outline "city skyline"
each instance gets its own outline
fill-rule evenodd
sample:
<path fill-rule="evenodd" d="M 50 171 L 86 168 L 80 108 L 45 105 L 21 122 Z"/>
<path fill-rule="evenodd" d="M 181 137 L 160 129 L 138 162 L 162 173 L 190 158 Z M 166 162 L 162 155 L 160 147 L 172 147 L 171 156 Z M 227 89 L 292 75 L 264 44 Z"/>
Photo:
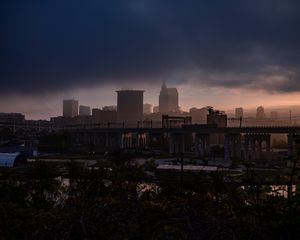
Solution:
<path fill-rule="evenodd" d="M 300 101 L 281 101 L 279 96 L 273 94 L 269 102 L 263 98 L 264 94 L 258 94 L 239 92 L 238 95 L 227 99 L 224 96 L 223 92 L 219 89 L 212 93 L 211 98 L 204 98 L 207 96 L 199 96 L 192 93 L 190 88 L 183 86 L 178 87 L 170 84 L 173 87 L 177 87 L 179 94 L 179 106 L 183 111 L 188 112 L 190 108 L 194 107 L 201 108 L 207 106 L 213 106 L 217 109 L 221 109 L 233 115 L 236 107 L 243 107 L 246 115 L 250 113 L 255 115 L 256 108 L 262 104 L 266 109 L 268 113 L 273 110 L 279 110 L 287 113 L 291 110 L 296 112 L 300 112 Z M 38 103 L 36 98 L 25 98 L 23 99 L 15 98 L 11 100 L 12 104 L 6 104 L 10 101 L 0 102 L 0 105 L 2 112 L 19 112 L 25 114 L 27 118 L 37 120 L 42 119 L 49 120 L 50 117 L 62 115 L 62 110 L 61 101 L 64 99 L 74 99 L 79 100 L 79 105 L 86 105 L 92 108 L 100 108 L 111 105 L 117 105 L 117 99 L 116 88 L 108 88 L 100 94 L 105 97 L 102 101 L 98 94 L 100 89 L 94 89 L 87 92 L 85 91 L 77 91 L 76 94 L 70 93 L 66 94 L 62 93 L 57 95 L 49 101 L 47 96 L 43 97 L 44 101 L 39 99 Z M 158 87 L 154 90 L 145 89 L 144 98 L 144 102 L 152 104 L 153 107 L 158 106 L 159 92 L 162 84 L 158 84 Z M 226 90 L 227 95 L 231 91 L 235 92 L 235 90 Z M 218 93 L 223 98 L 217 98 Z M 276 103 L 276 96 L 280 99 Z M 251 101 L 252 97 L 256 99 L 256 101 Z M 184 91 L 189 92 L 188 96 Z M 289 94 L 290 99 L 294 98 Z M 204 94 L 208 94 L 203 91 Z"/>
<path fill-rule="evenodd" d="M 0 49 L 1 53 L 0 58 L 1 67 L 0 74 L 0 109 L 4 112 L 21 112 L 34 119 L 46 119 L 60 112 L 60 99 L 71 98 L 81 99 L 82 104 L 97 107 L 116 103 L 116 97 L 111 93 L 117 89 L 128 88 L 145 89 L 145 101 L 155 106 L 159 105 L 156 98 L 162 81 L 178 88 L 181 108 L 188 111 L 189 107 L 201 107 L 210 105 L 226 110 L 235 108 L 237 102 L 245 108 L 254 108 L 262 103 L 265 107 L 278 106 L 300 105 L 299 63 L 300 36 L 298 29 L 300 7 L 299 2 L 294 0 L 280 1 L 255 0 L 248 3 L 233 0 L 208 2 L 190 0 L 183 3 L 179 1 L 136 0 L 107 2 L 95 1 L 84 3 L 76 0 L 71 3 L 58 1 L 40 2 L 29 1 L 21 4 L 16 1 L 2 1 L 0 6 L 1 16 L 0 28 L 2 35 Z"/>

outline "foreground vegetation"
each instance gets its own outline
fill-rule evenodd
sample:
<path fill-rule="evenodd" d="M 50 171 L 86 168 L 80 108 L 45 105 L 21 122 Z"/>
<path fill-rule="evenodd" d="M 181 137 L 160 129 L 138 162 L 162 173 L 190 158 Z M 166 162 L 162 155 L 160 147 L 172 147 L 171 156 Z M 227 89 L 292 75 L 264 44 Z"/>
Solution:
<path fill-rule="evenodd" d="M 182 184 L 178 186 L 177 181 L 154 184 L 158 180 L 153 178 L 149 172 L 153 171 L 153 163 L 147 162 L 140 166 L 132 161 L 130 155 L 115 153 L 110 161 L 100 162 L 92 169 L 84 168 L 75 162 L 65 163 L 64 167 L 37 161 L 24 175 L 10 175 L 1 169 L 0 196 L 0 239 L 298 239 L 300 232 L 300 195 L 288 188 L 286 197 L 264 194 L 265 188 L 260 185 L 254 172 L 250 169 L 244 181 L 245 189 L 226 187 L 222 174 L 216 173 L 208 177 L 202 176 L 195 180 L 184 179 Z M 61 168 L 68 179 L 67 186 L 63 180 Z M 295 170 L 291 175 L 296 176 Z"/>

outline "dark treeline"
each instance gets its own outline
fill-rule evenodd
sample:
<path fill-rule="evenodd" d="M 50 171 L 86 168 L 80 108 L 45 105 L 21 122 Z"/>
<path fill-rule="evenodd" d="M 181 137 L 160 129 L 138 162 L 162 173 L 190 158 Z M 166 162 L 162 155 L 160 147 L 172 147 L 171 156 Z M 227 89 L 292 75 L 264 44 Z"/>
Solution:
<path fill-rule="evenodd" d="M 263 194 L 266 190 L 259 183 L 254 173 L 250 168 L 244 179 L 245 189 L 226 187 L 222 174 L 216 173 L 209 176 L 204 175 L 194 181 L 188 179 L 179 187 L 175 179 L 163 184 L 154 185 L 155 180 L 151 174 L 155 166 L 149 161 L 141 165 L 136 164 L 129 155 L 117 153 L 108 161 L 102 161 L 91 169 L 85 168 L 75 162 L 70 162 L 63 165 L 52 164 L 38 161 L 24 174 L 12 174 L 7 170 L 1 169 L 0 196 L 0 239 L 130 239 L 298 239 L 300 232 L 300 213 L 299 206 L 300 200 L 298 192 L 294 193 L 288 187 L 287 198 Z M 63 184 L 62 170 L 68 178 L 68 184 Z M 296 175 L 296 171 L 291 174 Z"/>

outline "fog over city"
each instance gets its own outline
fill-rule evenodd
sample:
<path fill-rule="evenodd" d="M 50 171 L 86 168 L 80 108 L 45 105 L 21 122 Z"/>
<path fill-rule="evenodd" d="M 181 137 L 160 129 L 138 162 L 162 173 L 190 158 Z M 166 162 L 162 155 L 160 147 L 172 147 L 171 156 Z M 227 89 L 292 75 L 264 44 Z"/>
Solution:
<path fill-rule="evenodd" d="M 78 240 L 85 239 L 180 239 L 199 240 L 206 239 L 243 240 L 300 239 L 300 0 L 31 0 L 0 0 L 0 239 Z"/>
<path fill-rule="evenodd" d="M 298 30 L 300 19 L 300 2 L 295 0 L 280 1 L 256 0 L 250 2 L 233 0 L 225 1 L 161 1 L 157 0 L 105 1 L 58 1 L 0 1 L 0 30 L 2 34 L 0 41 L 0 83 L 0 109 L 6 112 L 22 112 L 31 118 L 46 118 L 61 113 L 60 105 L 63 98 L 75 98 L 88 105 L 98 107 L 116 103 L 115 90 L 126 88 L 145 89 L 145 102 L 156 105 L 160 87 L 163 81 L 178 88 L 182 109 L 212 105 L 226 110 L 234 108 L 237 103 L 247 108 L 253 108 L 261 104 L 268 106 L 298 105 L 300 96 L 299 92 L 300 34 Z"/>

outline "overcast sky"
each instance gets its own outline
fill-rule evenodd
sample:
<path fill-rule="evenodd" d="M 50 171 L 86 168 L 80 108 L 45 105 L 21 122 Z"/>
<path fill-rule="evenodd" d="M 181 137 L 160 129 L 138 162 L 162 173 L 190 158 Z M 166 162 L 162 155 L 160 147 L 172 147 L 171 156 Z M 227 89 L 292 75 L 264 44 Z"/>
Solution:
<path fill-rule="evenodd" d="M 61 102 L 63 98 L 78 98 L 80 103 L 94 107 L 116 104 L 116 95 L 115 90 L 125 88 L 137 88 L 146 90 L 145 101 L 157 106 L 160 84 L 165 80 L 169 86 L 177 86 L 180 94 L 180 105 L 187 110 L 191 106 L 201 107 L 209 104 L 225 110 L 236 106 L 253 107 L 257 105 L 279 105 L 300 104 L 300 0 L 294 0 L 176 0 L 80 0 L 42 0 L 0 0 L 0 111 L 11 112 L 24 112 L 28 118 L 47 118 L 51 116 L 61 114 Z"/>

